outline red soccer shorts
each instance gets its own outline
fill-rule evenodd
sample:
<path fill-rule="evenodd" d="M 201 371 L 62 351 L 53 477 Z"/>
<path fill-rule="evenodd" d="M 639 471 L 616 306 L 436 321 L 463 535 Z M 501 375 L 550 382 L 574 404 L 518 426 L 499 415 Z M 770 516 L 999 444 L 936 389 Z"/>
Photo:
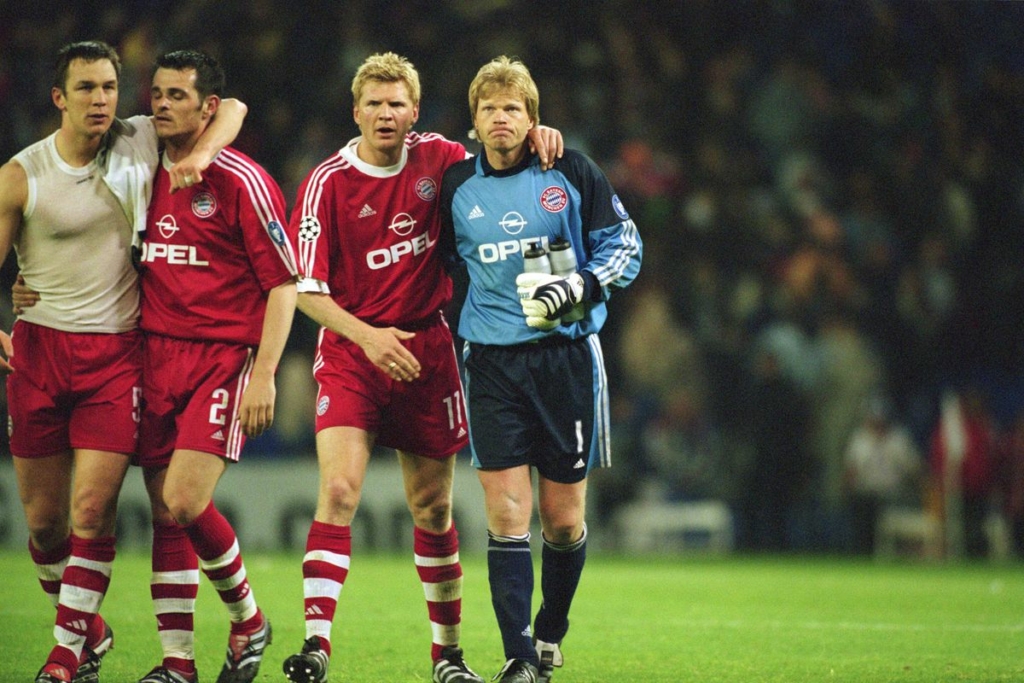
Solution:
<path fill-rule="evenodd" d="M 137 464 L 146 467 L 167 466 L 174 450 L 193 450 L 212 454 L 233 461 L 238 461 L 245 439 L 237 418 L 241 397 L 250 377 L 255 357 L 255 349 L 243 345 L 219 342 L 199 342 L 177 339 L 154 334 L 146 334 L 143 369 L 143 410 Z"/>
<path fill-rule="evenodd" d="M 442 319 L 437 324 L 415 331 L 416 336 L 404 343 L 421 364 L 421 376 L 413 382 L 394 381 L 371 363 L 355 343 L 326 332 L 320 344 L 314 374 L 319 386 L 316 407 L 316 431 L 338 426 L 352 426 L 378 435 L 375 443 L 408 453 L 434 458 L 444 458 L 457 452 L 467 444 L 467 429 L 462 385 L 450 330 Z"/>
<path fill-rule="evenodd" d="M 138 436 L 142 357 L 142 334 L 136 330 L 124 333 L 72 333 L 20 321 L 15 322 L 12 333 L 14 355 L 11 360 L 15 372 L 7 377 L 10 449 L 14 456 L 27 458 L 42 457 L 73 449 L 87 449 L 127 454 L 135 453 Z"/>

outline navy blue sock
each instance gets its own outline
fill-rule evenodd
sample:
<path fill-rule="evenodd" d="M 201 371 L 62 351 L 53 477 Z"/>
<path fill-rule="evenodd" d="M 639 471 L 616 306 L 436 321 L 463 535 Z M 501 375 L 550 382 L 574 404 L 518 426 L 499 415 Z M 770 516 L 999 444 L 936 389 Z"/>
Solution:
<path fill-rule="evenodd" d="M 536 617 L 534 635 L 540 640 L 551 643 L 560 643 L 567 632 L 569 626 L 568 615 L 585 564 L 587 531 L 584 524 L 583 533 L 577 541 L 567 545 L 553 545 L 545 539 L 542 551 L 541 581 L 542 597 L 542 605 Z"/>
<path fill-rule="evenodd" d="M 539 662 L 533 645 L 530 624 L 534 574 L 528 534 L 521 537 L 498 536 L 488 532 L 488 569 L 492 603 L 501 634 L 506 659 L 525 659 L 537 666 Z"/>

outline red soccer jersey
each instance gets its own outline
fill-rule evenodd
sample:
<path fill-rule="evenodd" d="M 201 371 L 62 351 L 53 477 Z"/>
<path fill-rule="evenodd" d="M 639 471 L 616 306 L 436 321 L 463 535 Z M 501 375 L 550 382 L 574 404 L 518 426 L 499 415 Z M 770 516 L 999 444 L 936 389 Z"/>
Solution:
<path fill-rule="evenodd" d="M 357 138 L 312 170 L 300 187 L 289 227 L 298 245 L 301 276 L 324 284 L 335 302 L 342 308 L 371 325 L 400 327 L 428 319 L 442 309 L 451 299 L 452 286 L 436 248 L 440 228 L 437 202 L 442 175 L 449 166 L 467 157 L 464 146 L 435 134 L 408 134 L 401 161 L 393 167 L 376 167 L 359 160 L 356 153 Z"/>
<path fill-rule="evenodd" d="M 283 226 L 284 200 L 280 188 L 267 172 L 250 158 L 231 148 L 224 148 L 205 172 L 202 183 L 170 194 L 166 161 L 157 172 L 143 246 L 141 280 L 141 326 L 144 331 L 193 340 L 221 341 L 257 346 L 261 338 L 267 291 L 297 276 L 296 256 Z"/>

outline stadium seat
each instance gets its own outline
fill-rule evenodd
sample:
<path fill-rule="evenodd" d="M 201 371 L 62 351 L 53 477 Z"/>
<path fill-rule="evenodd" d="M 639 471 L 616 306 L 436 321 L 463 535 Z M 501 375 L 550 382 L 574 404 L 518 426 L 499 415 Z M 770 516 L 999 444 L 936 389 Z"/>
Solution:
<path fill-rule="evenodd" d="M 713 553 L 727 553 L 733 548 L 733 524 L 732 515 L 727 505 L 717 499 L 687 502 L 643 501 L 626 505 L 616 514 L 615 525 L 616 533 L 623 549 L 632 552 L 668 552 L 688 550 L 701 550 Z"/>

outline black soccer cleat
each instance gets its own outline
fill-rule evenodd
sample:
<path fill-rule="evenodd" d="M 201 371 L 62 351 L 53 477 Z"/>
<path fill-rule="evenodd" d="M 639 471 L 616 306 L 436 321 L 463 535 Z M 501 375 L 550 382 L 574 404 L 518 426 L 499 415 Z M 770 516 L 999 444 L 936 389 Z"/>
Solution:
<path fill-rule="evenodd" d="M 156 667 L 137 682 L 140 683 L 198 683 L 198 676 L 197 674 L 190 678 L 180 673 L 171 670 L 162 666 Z"/>
<path fill-rule="evenodd" d="M 272 641 L 272 631 L 270 621 L 264 617 L 264 626 L 254 633 L 249 635 L 235 634 L 230 635 L 225 662 L 217 679 L 217 683 L 251 683 L 258 673 L 265 649 Z"/>
<path fill-rule="evenodd" d="M 554 668 L 562 666 L 564 662 L 559 643 L 549 643 L 539 640 L 535 640 L 535 646 L 540 663 L 537 679 L 538 683 L 550 683 L 553 673 Z"/>
<path fill-rule="evenodd" d="M 434 661 L 432 683 L 484 683 L 484 679 L 477 674 L 466 665 L 461 648 L 453 646 L 443 647 L 440 657 Z"/>
<path fill-rule="evenodd" d="M 329 658 L 326 652 L 321 648 L 319 636 L 311 636 L 303 644 L 301 653 L 289 656 L 284 662 L 283 669 L 286 678 L 294 683 L 327 683 L 327 675 L 329 663 Z"/>
<path fill-rule="evenodd" d="M 502 669 L 495 677 L 498 683 L 538 683 L 538 669 L 531 663 L 522 659 L 509 659 Z"/>
<path fill-rule="evenodd" d="M 60 665 L 53 663 L 47 663 L 37 674 L 34 683 L 70 683 L 72 676 L 68 669 Z"/>
<path fill-rule="evenodd" d="M 82 652 L 82 659 L 76 672 L 72 678 L 71 683 L 100 683 L 99 673 L 103 658 L 107 652 L 113 649 L 114 637 L 113 631 L 109 624 L 105 624 L 104 634 L 98 642 L 85 645 Z"/>

